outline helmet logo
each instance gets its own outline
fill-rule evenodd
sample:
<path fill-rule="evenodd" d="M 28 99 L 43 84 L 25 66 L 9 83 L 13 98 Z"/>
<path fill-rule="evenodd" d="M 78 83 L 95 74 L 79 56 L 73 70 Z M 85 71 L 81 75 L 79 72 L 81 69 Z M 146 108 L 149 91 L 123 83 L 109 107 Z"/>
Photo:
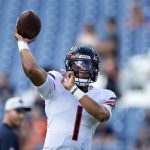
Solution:
<path fill-rule="evenodd" d="M 70 58 L 72 59 L 77 58 L 75 55 L 71 55 Z"/>
<path fill-rule="evenodd" d="M 79 58 L 87 59 L 91 59 L 91 57 L 87 55 L 80 55 Z"/>

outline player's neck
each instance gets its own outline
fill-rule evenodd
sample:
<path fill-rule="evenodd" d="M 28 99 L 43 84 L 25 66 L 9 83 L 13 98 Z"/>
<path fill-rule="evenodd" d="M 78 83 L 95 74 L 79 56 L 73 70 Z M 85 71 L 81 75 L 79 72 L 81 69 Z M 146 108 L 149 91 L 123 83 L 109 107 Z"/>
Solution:
<path fill-rule="evenodd" d="M 85 93 L 88 92 L 88 85 L 86 86 L 79 86 L 77 87 Z"/>

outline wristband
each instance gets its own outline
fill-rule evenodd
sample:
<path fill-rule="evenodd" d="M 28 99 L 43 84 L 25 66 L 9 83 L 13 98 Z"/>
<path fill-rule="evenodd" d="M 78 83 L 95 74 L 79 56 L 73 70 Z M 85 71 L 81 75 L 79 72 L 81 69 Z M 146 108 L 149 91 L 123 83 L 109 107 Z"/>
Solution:
<path fill-rule="evenodd" d="M 23 41 L 19 41 L 17 42 L 18 44 L 19 52 L 20 52 L 24 49 L 28 49 L 29 51 L 29 48 L 27 43 Z"/>
<path fill-rule="evenodd" d="M 71 89 L 70 91 L 73 96 L 77 98 L 78 102 L 85 94 L 85 93 L 79 89 L 75 84 Z"/>
<path fill-rule="evenodd" d="M 71 94 L 73 94 L 78 88 L 75 84 L 70 90 Z"/>

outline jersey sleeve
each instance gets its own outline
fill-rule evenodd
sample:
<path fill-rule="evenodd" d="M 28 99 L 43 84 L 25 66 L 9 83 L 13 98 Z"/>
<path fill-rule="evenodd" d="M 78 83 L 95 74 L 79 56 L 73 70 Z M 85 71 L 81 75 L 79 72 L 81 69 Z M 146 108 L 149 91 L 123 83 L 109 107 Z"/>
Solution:
<path fill-rule="evenodd" d="M 104 106 L 109 110 L 110 114 L 111 117 L 112 115 L 112 109 L 114 109 L 116 104 L 117 98 L 114 92 L 110 91 L 109 92 L 106 98 L 106 99 L 103 104 L 103 106 Z"/>
<path fill-rule="evenodd" d="M 56 71 L 51 71 L 47 73 L 47 78 L 45 82 L 40 86 L 37 86 L 37 89 L 40 94 L 44 99 L 48 99 L 56 89 L 58 89 L 60 85 L 62 77 L 61 73 L 60 73 Z"/>
<path fill-rule="evenodd" d="M 113 109 L 115 107 L 117 99 L 117 97 L 114 92 L 111 92 L 108 96 L 108 97 L 105 102 L 105 104 L 111 106 Z"/>
<path fill-rule="evenodd" d="M 47 97 L 49 94 L 50 93 L 55 89 L 55 85 L 53 77 L 51 75 L 47 74 L 47 79 L 46 80 L 41 86 L 37 86 L 37 89 L 40 94 L 43 98 L 47 98 Z"/>

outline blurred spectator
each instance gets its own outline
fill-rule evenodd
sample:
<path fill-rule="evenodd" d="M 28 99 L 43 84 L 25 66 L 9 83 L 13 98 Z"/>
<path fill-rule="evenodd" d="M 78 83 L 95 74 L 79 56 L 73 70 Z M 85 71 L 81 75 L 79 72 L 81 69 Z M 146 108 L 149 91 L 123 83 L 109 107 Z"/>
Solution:
<path fill-rule="evenodd" d="M 102 71 L 106 77 L 107 79 L 106 87 L 104 88 L 111 90 L 113 90 L 116 94 L 118 98 L 120 95 L 120 93 L 118 85 L 118 76 L 119 72 L 117 64 L 117 61 L 116 61 L 114 56 L 110 55 L 109 55 L 105 57 L 104 62 L 102 65 Z"/>
<path fill-rule="evenodd" d="M 145 119 L 143 123 L 142 127 L 139 132 L 136 143 L 135 148 L 135 150 L 149 150 L 150 148 L 150 110 L 149 110 L 146 115 L 145 118 Z"/>
<path fill-rule="evenodd" d="M 10 85 L 10 83 L 7 75 L 5 74 L 1 74 L 0 77 L 0 103 L 4 103 L 6 99 L 7 100 L 9 97 L 13 96 L 14 91 L 13 90 Z"/>
<path fill-rule="evenodd" d="M 141 26 L 144 22 L 145 24 L 145 17 L 144 13 L 137 3 L 133 4 L 135 5 L 132 5 L 130 9 L 131 13 L 131 17 L 128 21 L 128 25 L 131 27 L 135 28 Z"/>
<path fill-rule="evenodd" d="M 44 111 L 44 103 L 42 99 L 40 102 L 40 99 L 35 102 L 37 102 L 34 107 L 31 113 L 30 119 L 29 120 L 29 124 L 24 124 L 24 125 L 26 129 L 26 133 L 22 133 L 24 138 L 24 142 L 22 146 L 23 148 L 21 149 L 26 150 L 41 150 L 43 146 L 45 137 L 46 135 L 46 126 L 47 128 L 46 118 L 44 114 L 43 115 Z M 22 128 L 24 128 L 23 126 Z"/>
<path fill-rule="evenodd" d="M 139 54 L 132 57 L 126 62 L 126 66 L 121 69 L 120 72 L 119 78 L 120 82 L 120 87 L 121 91 L 123 94 L 127 94 L 127 91 L 132 90 L 140 89 L 141 90 L 145 91 L 145 87 L 149 85 L 150 81 L 150 67 L 149 65 L 150 61 L 150 57 L 149 53 L 145 54 Z M 132 70 L 132 74 L 131 72 Z"/>
<path fill-rule="evenodd" d="M 97 129 L 96 133 L 94 137 L 93 142 L 92 150 L 120 150 L 120 147 L 118 147 L 118 143 L 117 136 L 116 138 L 114 131 L 113 133 L 113 129 L 107 126 L 105 125 L 107 124 L 101 124 Z"/>
<path fill-rule="evenodd" d="M 97 51 L 99 48 L 99 40 L 97 32 L 94 26 L 95 25 L 90 24 L 86 24 L 84 27 L 83 32 L 79 35 L 77 39 L 77 43 L 83 43 L 88 44 L 95 48 Z"/>
<path fill-rule="evenodd" d="M 106 22 L 106 33 L 107 35 L 105 39 L 101 39 L 99 43 L 99 49 L 98 49 L 100 53 L 102 53 L 104 56 L 112 54 L 110 55 L 112 55 L 117 57 L 118 55 L 118 41 L 117 28 L 117 24 L 115 18 L 109 18 Z"/>
<path fill-rule="evenodd" d="M 150 14 L 149 10 L 150 8 L 150 4 L 149 0 L 144 2 L 144 6 L 140 6 L 140 4 L 136 3 L 135 3 L 130 7 L 130 11 L 131 15 L 129 19 L 128 20 L 128 26 L 132 28 L 136 28 L 141 27 L 141 26 L 146 24 L 149 28 L 150 20 Z"/>
<path fill-rule="evenodd" d="M 17 97 L 13 97 L 8 99 L 5 105 L 5 112 L 3 122 L 0 127 L 0 149 L 3 150 L 19 150 L 19 140 L 17 136 L 13 130 L 19 127 L 20 127 L 21 124 L 24 118 L 24 116 L 25 112 L 30 110 L 30 108 L 27 108 L 24 104 L 23 100 L 21 98 Z"/>
<path fill-rule="evenodd" d="M 14 95 L 14 92 L 10 85 L 10 83 L 7 75 L 5 74 L 1 74 L 0 77 L 0 113 L 1 111 L 0 116 L 0 122 L 2 120 L 4 109 L 4 104 L 6 100 Z"/>

